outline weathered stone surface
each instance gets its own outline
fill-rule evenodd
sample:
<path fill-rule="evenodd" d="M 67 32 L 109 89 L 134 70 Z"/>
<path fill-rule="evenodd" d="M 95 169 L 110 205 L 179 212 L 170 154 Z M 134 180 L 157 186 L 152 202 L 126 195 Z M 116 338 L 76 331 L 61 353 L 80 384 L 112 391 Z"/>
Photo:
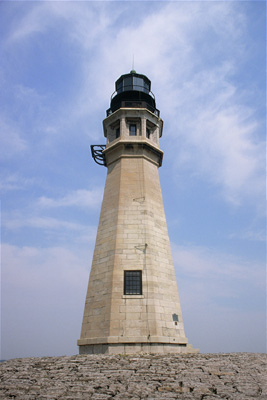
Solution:
<path fill-rule="evenodd" d="M 138 400 L 142 399 L 151 400 L 159 399 L 208 400 L 222 399 L 231 400 L 238 400 L 267 399 L 266 370 L 267 355 L 263 354 L 245 353 L 233 353 L 229 354 L 190 354 L 168 355 L 140 355 L 136 356 L 114 355 L 77 355 L 73 356 L 15 359 L 0 363 L 0 399 L 39 400 L 80 400 L 84 399 L 105 400 L 113 399 L 120 400 Z"/>
<path fill-rule="evenodd" d="M 161 165 L 163 154 L 159 147 L 159 138 L 162 134 L 163 121 L 156 115 L 146 109 L 125 107 L 115 111 L 103 121 L 104 133 L 107 138 L 106 148 L 103 152 L 107 169 L 107 175 L 86 299 L 80 339 L 78 341 L 80 354 L 140 354 L 145 353 L 164 354 L 191 353 L 196 351 L 189 345 L 185 334 L 180 301 L 177 286 L 161 191 L 158 169 Z M 138 270 L 140 286 L 134 290 L 135 294 L 125 290 L 125 274 Z M 129 129 L 133 123 L 136 128 L 136 135 L 132 136 Z M 119 128 L 120 135 L 116 136 Z"/>

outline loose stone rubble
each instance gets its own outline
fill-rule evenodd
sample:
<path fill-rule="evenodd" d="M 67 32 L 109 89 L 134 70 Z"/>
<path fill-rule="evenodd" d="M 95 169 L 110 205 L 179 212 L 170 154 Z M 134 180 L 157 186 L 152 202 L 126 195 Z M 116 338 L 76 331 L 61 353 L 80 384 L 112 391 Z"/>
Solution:
<path fill-rule="evenodd" d="M 136 356 L 110 355 L 82 355 L 54 357 L 14 359 L 0 363 L 0 399 L 39 400 L 80 400 L 84 399 L 105 400 L 111 399 L 122 400 L 138 400 L 142 399 L 153 400 L 157 399 L 212 400 L 218 399 L 237 400 L 267 399 L 266 354 L 243 353 L 225 354 L 143 355 Z"/>

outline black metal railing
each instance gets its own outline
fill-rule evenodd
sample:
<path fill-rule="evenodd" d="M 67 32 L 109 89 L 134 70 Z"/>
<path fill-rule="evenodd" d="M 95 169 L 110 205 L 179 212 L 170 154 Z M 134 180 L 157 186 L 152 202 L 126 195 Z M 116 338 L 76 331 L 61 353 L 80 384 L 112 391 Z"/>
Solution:
<path fill-rule="evenodd" d="M 103 150 L 105 150 L 106 146 L 107 145 L 92 145 L 90 146 L 91 150 L 91 153 L 94 160 L 98 165 L 106 166 L 106 161 L 104 153 L 103 155 Z"/>

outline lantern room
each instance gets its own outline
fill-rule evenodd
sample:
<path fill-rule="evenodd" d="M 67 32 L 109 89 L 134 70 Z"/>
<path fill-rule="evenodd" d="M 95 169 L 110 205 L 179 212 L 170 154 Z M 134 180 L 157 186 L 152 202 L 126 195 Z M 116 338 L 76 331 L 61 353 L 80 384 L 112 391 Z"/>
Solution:
<path fill-rule="evenodd" d="M 107 111 L 107 116 L 111 115 L 112 113 L 120 108 L 145 108 L 147 109 L 159 117 L 159 111 L 156 107 L 155 97 L 151 90 L 151 81 L 144 75 L 136 73 L 133 69 L 130 73 L 123 75 L 116 81 L 115 86 L 116 90 L 111 97 L 110 107 Z"/>

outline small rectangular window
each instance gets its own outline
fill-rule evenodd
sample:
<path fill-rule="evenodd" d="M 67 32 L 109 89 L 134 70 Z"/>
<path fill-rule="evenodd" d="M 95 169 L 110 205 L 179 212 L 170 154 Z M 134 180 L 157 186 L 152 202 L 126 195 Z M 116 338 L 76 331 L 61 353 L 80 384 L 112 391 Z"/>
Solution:
<path fill-rule="evenodd" d="M 177 314 L 175 313 L 171 315 L 173 316 L 172 317 L 174 322 L 178 322 L 179 320 L 179 318 Z"/>
<path fill-rule="evenodd" d="M 150 129 L 146 128 L 146 137 L 149 138 L 150 136 Z"/>
<path fill-rule="evenodd" d="M 138 270 L 133 270 L 135 271 L 124 271 L 124 295 L 142 295 L 142 271 Z"/>
<path fill-rule="evenodd" d="M 137 134 L 136 125 L 134 124 L 130 124 L 130 136 L 136 136 Z"/>
<path fill-rule="evenodd" d="M 120 137 L 120 127 L 117 127 L 116 130 L 116 138 Z"/>

